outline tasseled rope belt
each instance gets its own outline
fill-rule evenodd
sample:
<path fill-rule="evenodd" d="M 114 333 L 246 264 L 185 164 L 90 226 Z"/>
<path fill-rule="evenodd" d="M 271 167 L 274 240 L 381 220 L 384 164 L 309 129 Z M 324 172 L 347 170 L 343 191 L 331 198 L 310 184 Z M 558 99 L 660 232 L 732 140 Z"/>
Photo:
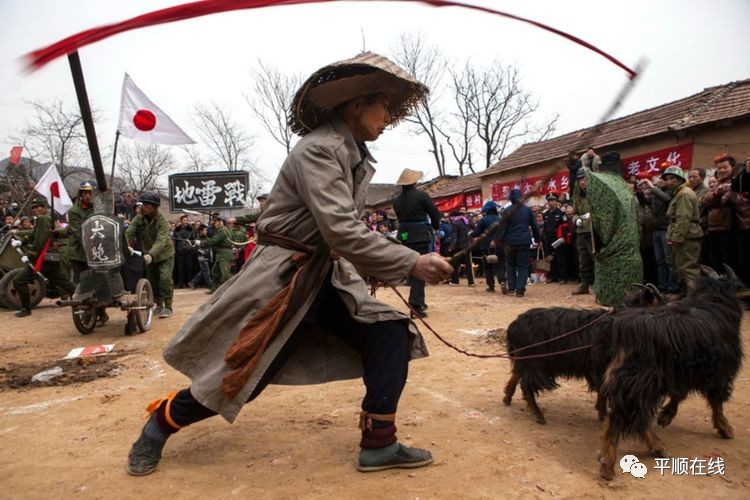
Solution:
<path fill-rule="evenodd" d="M 330 250 L 323 242 L 317 246 L 306 245 L 286 236 L 267 233 L 258 233 L 258 244 L 266 246 L 276 246 L 296 252 L 290 257 L 296 268 L 288 285 L 279 292 L 263 307 L 254 314 L 225 353 L 224 360 L 232 369 L 223 377 L 222 390 L 229 399 L 233 399 L 246 384 L 259 362 L 269 343 L 292 314 L 298 310 L 307 298 L 310 290 L 327 272 L 332 255 Z"/>

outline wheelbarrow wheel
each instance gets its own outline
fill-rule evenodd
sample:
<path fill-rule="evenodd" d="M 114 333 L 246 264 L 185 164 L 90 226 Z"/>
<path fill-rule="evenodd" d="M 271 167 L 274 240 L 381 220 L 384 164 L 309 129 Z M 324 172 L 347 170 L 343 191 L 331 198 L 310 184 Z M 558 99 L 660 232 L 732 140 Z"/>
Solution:
<path fill-rule="evenodd" d="M 134 312 L 136 322 L 139 332 L 145 332 L 151 328 L 153 317 L 153 308 L 154 302 L 153 291 L 150 282 L 146 279 L 143 278 L 138 280 L 135 291 L 136 299 L 136 305 L 138 308 Z"/>
<path fill-rule="evenodd" d="M 14 269 L 4 274 L 0 280 L 0 301 L 7 309 L 20 309 L 21 305 L 19 296 L 13 281 L 25 269 Z M 30 307 L 33 308 L 37 306 L 46 295 L 46 286 L 42 278 L 37 275 L 32 283 L 29 284 Z"/>
<path fill-rule="evenodd" d="M 72 314 L 74 323 L 77 329 L 80 333 L 85 335 L 93 332 L 96 325 L 98 314 L 95 303 L 90 304 L 85 304 L 72 307 Z"/>

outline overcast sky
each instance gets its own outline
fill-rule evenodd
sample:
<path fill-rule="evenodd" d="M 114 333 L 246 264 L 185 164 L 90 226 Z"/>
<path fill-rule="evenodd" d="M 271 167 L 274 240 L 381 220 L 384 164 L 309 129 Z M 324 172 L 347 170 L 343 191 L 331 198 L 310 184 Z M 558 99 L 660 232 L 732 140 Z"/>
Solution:
<path fill-rule="evenodd" d="M 128 72 L 139 87 L 194 138 L 198 138 L 189 113 L 195 103 L 213 101 L 229 107 L 255 137 L 254 159 L 269 178 L 274 179 L 285 155 L 282 147 L 264 135 L 263 129 L 252 117 L 242 95 L 251 85 L 250 70 L 259 58 L 288 73 L 309 74 L 328 63 L 353 56 L 363 48 L 363 32 L 367 49 L 384 54 L 391 53 L 400 34 L 420 32 L 427 41 L 438 45 L 454 64 L 462 66 L 466 60 L 485 65 L 496 59 L 520 66 L 525 87 L 540 100 L 540 117 L 560 114 L 557 135 L 593 125 L 626 80 L 625 73 L 602 57 L 550 33 L 516 21 L 459 8 L 434 8 L 419 4 L 345 1 L 328 4 L 277 7 L 226 13 L 118 34 L 79 51 L 92 106 L 102 111 L 97 131 L 102 150 L 111 147 L 114 139 L 123 73 Z M 644 55 L 650 62 L 645 74 L 620 111 L 620 116 L 693 94 L 704 88 L 750 77 L 750 0 L 634 0 L 615 2 L 596 0 L 537 0 L 507 1 L 467 0 L 545 23 L 577 36 L 605 50 L 631 67 Z M 24 100 L 60 97 L 72 106 L 77 105 L 67 60 L 63 57 L 30 75 L 22 71 L 21 55 L 83 30 L 183 2 L 164 0 L 132 0 L 116 2 L 96 0 L 0 0 L 0 65 L 0 157 L 5 157 L 12 145 L 7 138 L 34 115 Z M 425 137 L 410 134 L 406 124 L 387 132 L 372 146 L 378 170 L 373 182 L 394 182 L 403 167 L 424 170 L 429 178 L 437 174 Z"/>

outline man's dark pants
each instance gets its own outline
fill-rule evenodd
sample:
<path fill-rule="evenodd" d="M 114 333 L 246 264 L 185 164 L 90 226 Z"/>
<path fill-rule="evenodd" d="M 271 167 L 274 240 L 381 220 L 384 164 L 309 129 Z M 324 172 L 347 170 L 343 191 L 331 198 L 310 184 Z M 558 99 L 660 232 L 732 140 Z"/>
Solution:
<path fill-rule="evenodd" d="M 506 245 L 505 249 L 507 272 L 507 283 L 509 291 L 514 290 L 518 293 L 524 293 L 529 276 L 529 262 L 531 254 L 531 249 L 527 246 L 516 246 Z"/>
<path fill-rule="evenodd" d="M 362 409 L 369 413 L 389 415 L 395 413 L 407 377 L 410 354 L 410 340 L 406 321 L 387 321 L 370 324 L 359 323 L 353 320 L 334 287 L 327 281 L 317 299 L 317 304 L 293 333 L 290 339 L 274 360 L 246 402 L 254 400 L 265 388 L 290 357 L 310 326 L 315 324 L 336 335 L 361 355 L 364 371 L 365 396 L 362 402 Z M 218 414 L 198 403 L 187 388 L 179 392 L 171 402 L 170 416 L 175 423 L 182 427 Z M 362 448 L 373 448 L 385 446 L 390 442 L 380 443 L 379 439 L 395 435 L 395 426 L 390 422 L 373 420 L 374 438 L 363 437 Z M 169 430 L 169 425 L 157 414 L 161 426 Z M 385 431 L 386 436 L 378 435 L 377 428 Z"/>
<path fill-rule="evenodd" d="M 410 275 L 408 278 L 408 282 L 410 286 L 409 305 L 417 311 L 421 311 L 426 307 L 425 296 L 425 282 Z M 422 255 L 429 253 L 429 249 L 430 243 L 426 241 L 425 242 L 415 243 L 411 243 L 407 245 L 408 247 Z"/>

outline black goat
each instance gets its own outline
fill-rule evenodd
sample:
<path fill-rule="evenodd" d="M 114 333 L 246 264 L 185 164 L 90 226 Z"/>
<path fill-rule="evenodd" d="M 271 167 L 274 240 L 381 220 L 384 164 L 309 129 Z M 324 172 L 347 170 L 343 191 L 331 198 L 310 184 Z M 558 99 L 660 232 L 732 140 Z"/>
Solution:
<path fill-rule="evenodd" d="M 743 308 L 737 294 L 738 280 L 728 267 L 726 277 L 719 277 L 711 268 L 703 268 L 707 276 L 701 277 L 686 298 L 655 308 L 638 310 L 625 308 L 613 315 L 611 341 L 615 353 L 606 370 L 601 390 L 609 410 L 603 425 L 599 455 L 601 477 L 608 480 L 613 479 L 618 440 L 624 436 L 640 437 L 651 451 L 662 458 L 668 455 L 665 444 L 649 429 L 665 397 L 671 400 L 661 411 L 657 422 L 666 426 L 676 414 L 679 403 L 692 391 L 700 392 L 707 400 L 712 410 L 714 426 L 722 437 L 728 439 L 733 437 L 733 430 L 723 413 L 723 404 L 730 398 L 734 380 L 740 368 L 743 356 L 740 329 Z"/>
<path fill-rule="evenodd" d="M 546 425 L 546 420 L 536 401 L 539 392 L 553 390 L 558 387 L 556 379 L 560 377 L 585 379 L 590 391 L 597 393 L 596 409 L 600 420 L 604 418 L 606 407 L 599 389 L 611 357 L 609 342 L 612 325 L 612 311 L 602 308 L 590 310 L 554 307 L 532 309 L 522 314 L 510 324 L 507 333 L 507 348 L 511 354 L 520 349 L 515 355 L 520 357 L 552 353 L 592 345 L 588 348 L 548 357 L 512 360 L 512 374 L 505 387 L 504 405 L 510 405 L 518 383 L 529 408 L 538 423 Z M 664 302 L 664 298 L 653 285 L 646 285 L 640 291 L 626 297 L 622 305 L 615 309 L 647 307 Z M 587 325 L 584 329 L 566 337 L 542 345 L 523 349 L 527 346 L 554 338 Z"/>

